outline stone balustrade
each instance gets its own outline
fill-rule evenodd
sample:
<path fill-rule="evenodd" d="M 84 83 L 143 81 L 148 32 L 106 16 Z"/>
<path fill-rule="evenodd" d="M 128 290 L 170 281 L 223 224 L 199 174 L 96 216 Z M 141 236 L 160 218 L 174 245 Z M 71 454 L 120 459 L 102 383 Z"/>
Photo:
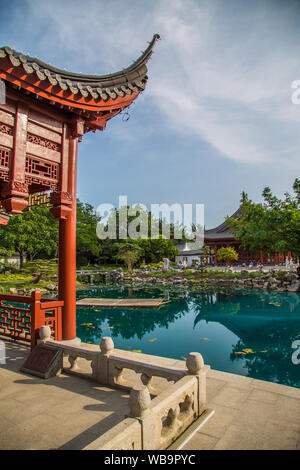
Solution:
<path fill-rule="evenodd" d="M 65 367 L 63 371 L 91 379 L 101 384 L 130 391 L 129 405 L 129 412 L 123 421 L 89 445 L 86 449 L 120 449 L 124 450 L 143 449 L 165 449 L 198 417 L 206 410 L 206 367 L 200 353 L 194 352 L 189 354 L 185 363 L 179 361 L 174 365 L 171 360 L 164 358 L 115 349 L 113 341 L 110 337 L 101 338 L 100 349 L 93 345 L 83 345 L 76 347 L 51 340 L 50 336 L 43 329 L 41 341 L 47 344 L 62 348 L 64 356 L 69 361 L 69 367 Z M 159 378 L 163 383 L 163 388 L 155 387 L 152 382 L 154 378 Z M 84 367 L 78 363 L 82 360 L 86 363 Z"/>

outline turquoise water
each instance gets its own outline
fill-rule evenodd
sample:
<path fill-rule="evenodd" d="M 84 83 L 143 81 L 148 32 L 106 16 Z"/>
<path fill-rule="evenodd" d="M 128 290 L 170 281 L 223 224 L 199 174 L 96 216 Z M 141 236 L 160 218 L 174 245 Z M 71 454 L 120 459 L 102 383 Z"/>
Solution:
<path fill-rule="evenodd" d="M 294 340 L 300 339 L 300 295 L 293 293 L 279 293 L 254 290 L 212 289 L 204 292 L 184 289 L 154 287 L 140 288 L 104 286 L 85 290 L 78 291 L 78 299 L 86 297 L 102 297 L 115 298 L 162 297 L 168 290 L 171 302 L 159 309 L 126 309 L 77 307 L 77 334 L 82 341 L 98 344 L 103 336 L 112 336 L 116 348 L 139 351 L 143 353 L 182 359 L 186 358 L 189 352 L 198 351 L 203 355 L 204 361 L 214 369 L 293 386 L 300 388 L 300 365 L 293 364 L 291 357 L 294 351 L 291 346 Z"/>

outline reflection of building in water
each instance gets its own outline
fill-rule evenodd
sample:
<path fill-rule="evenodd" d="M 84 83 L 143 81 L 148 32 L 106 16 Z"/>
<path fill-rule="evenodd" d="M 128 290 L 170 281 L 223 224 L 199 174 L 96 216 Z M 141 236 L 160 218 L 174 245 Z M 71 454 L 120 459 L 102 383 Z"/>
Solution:
<path fill-rule="evenodd" d="M 230 296 L 221 293 L 213 294 L 204 293 L 199 302 L 198 314 L 195 319 L 194 326 L 202 320 L 220 323 L 237 336 L 246 344 L 252 341 L 256 341 L 260 338 L 264 338 L 270 334 L 281 335 L 283 331 L 291 330 L 291 334 L 295 335 L 295 328 L 300 329 L 300 297 L 296 294 L 281 294 L 282 297 L 271 293 L 262 293 L 255 296 L 261 307 L 254 307 L 250 299 L 248 307 L 242 300 L 243 295 Z M 285 303 L 292 315 L 288 316 L 280 310 L 276 310 Z"/>

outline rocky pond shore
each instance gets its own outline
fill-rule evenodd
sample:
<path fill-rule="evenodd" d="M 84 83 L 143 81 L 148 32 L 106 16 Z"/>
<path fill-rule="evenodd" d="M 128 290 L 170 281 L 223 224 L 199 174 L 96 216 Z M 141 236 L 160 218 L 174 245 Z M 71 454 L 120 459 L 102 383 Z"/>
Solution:
<path fill-rule="evenodd" d="M 77 275 L 82 282 L 96 283 L 101 280 L 107 283 L 123 283 L 146 284 L 157 284 L 161 285 L 205 287 L 212 285 L 225 285 L 229 286 L 265 289 L 280 292 L 300 292 L 300 280 L 296 268 L 288 270 L 268 269 L 264 271 L 247 271 L 245 268 L 238 272 L 228 269 L 223 271 L 217 270 L 206 270 L 202 271 L 198 269 L 179 270 L 175 269 L 166 271 L 162 270 L 154 270 L 134 269 L 131 275 L 123 272 L 122 268 L 117 269 L 101 274 L 99 280 L 99 274 L 93 274 L 92 270 L 85 279 L 85 274 Z"/>
<path fill-rule="evenodd" d="M 294 267 L 287 270 L 280 268 L 266 268 L 254 271 L 245 269 L 236 270 L 231 268 L 221 269 L 210 268 L 206 269 L 180 269 L 172 268 L 168 270 L 160 269 L 134 269 L 131 274 L 126 272 L 120 267 L 116 269 L 107 271 L 95 268 L 88 271 L 77 271 L 77 285 L 79 289 L 91 285 L 95 285 L 104 283 L 109 284 L 150 285 L 173 286 L 203 289 L 213 286 L 229 286 L 227 287 L 262 289 L 280 292 L 289 292 L 300 293 L 300 287 L 299 268 Z M 48 281 L 45 279 L 42 286 L 37 285 L 23 286 L 19 284 L 18 287 L 8 287 L 6 290 L 7 293 L 19 295 L 30 295 L 32 291 L 37 289 L 42 292 L 43 297 L 57 297 L 57 277 L 49 277 Z"/>

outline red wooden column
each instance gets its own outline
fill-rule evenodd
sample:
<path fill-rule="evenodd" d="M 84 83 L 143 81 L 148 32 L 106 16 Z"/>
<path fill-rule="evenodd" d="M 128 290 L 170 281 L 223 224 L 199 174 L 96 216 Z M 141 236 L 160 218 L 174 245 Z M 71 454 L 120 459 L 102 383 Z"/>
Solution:
<path fill-rule="evenodd" d="M 260 263 L 263 264 L 263 253 L 261 249 L 260 252 Z"/>
<path fill-rule="evenodd" d="M 68 179 L 68 194 L 72 197 L 71 210 L 66 218 L 59 218 L 59 278 L 58 289 L 59 299 L 64 301 L 64 305 L 62 323 L 62 336 L 63 340 L 71 340 L 76 338 L 76 187 L 77 165 L 77 157 L 78 137 L 69 139 Z"/>
<path fill-rule="evenodd" d="M 37 341 L 39 338 L 39 329 L 45 324 L 44 319 L 45 321 L 44 316 L 41 315 L 41 293 L 38 291 L 33 291 L 31 295 L 31 349 L 33 349 L 37 343 Z"/>
<path fill-rule="evenodd" d="M 59 218 L 58 277 L 58 292 L 59 300 L 64 301 L 62 320 L 62 340 L 74 340 L 76 337 L 76 198 L 77 164 L 78 141 L 84 133 L 84 121 L 78 118 L 69 125 L 64 125 L 63 136 L 62 155 L 62 159 L 60 181 L 60 190 L 52 194 L 50 200 L 53 205 L 51 211 L 55 218 Z"/>
<path fill-rule="evenodd" d="M 215 266 L 219 265 L 218 264 L 217 255 L 217 246 L 215 242 L 214 246 L 215 260 Z"/>

